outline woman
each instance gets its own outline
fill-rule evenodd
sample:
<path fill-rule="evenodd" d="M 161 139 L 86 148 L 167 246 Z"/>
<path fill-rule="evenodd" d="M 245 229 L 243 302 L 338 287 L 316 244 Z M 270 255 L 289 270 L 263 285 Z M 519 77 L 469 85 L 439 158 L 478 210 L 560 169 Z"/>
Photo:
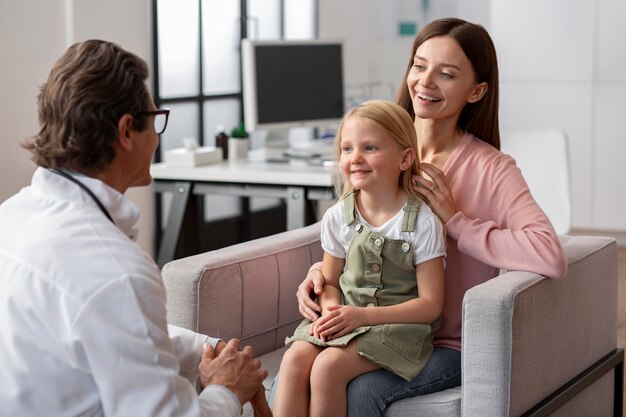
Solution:
<path fill-rule="evenodd" d="M 461 385 L 461 306 L 465 291 L 499 274 L 500 269 L 531 271 L 553 278 L 563 277 L 567 264 L 560 242 L 550 222 L 532 197 L 527 185 L 513 159 L 499 151 L 498 102 L 498 72 L 495 48 L 489 35 L 482 26 L 453 18 L 435 20 L 423 28 L 415 39 L 409 63 L 397 100 L 413 117 L 417 135 L 421 175 L 414 177 L 416 188 L 444 223 L 447 233 L 446 282 L 442 324 L 435 335 L 433 355 L 422 372 L 409 383 L 386 370 L 378 370 L 355 378 L 349 386 L 348 416 L 380 416 L 392 401 L 438 391 Z M 319 264 L 315 264 L 299 288 L 297 295 L 302 315 L 311 320 L 316 318 L 319 307 L 310 297 L 311 290 L 319 295 L 323 280 Z"/>

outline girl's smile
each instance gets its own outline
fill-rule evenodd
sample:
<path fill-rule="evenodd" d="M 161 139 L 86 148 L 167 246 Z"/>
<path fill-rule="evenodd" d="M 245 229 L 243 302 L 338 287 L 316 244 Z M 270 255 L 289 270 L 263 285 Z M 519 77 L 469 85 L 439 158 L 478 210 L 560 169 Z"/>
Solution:
<path fill-rule="evenodd" d="M 376 123 L 364 118 L 356 117 L 346 121 L 342 131 L 341 150 L 339 165 L 343 175 L 350 180 L 352 186 L 366 192 L 371 191 L 396 189 L 401 171 L 401 164 L 403 159 L 404 151 L 388 133 Z"/>

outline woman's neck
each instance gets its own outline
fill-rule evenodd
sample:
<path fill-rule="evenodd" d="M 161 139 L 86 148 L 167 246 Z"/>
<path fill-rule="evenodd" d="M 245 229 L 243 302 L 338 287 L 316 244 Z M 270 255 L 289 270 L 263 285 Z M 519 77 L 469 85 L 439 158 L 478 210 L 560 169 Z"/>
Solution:
<path fill-rule="evenodd" d="M 441 169 L 460 141 L 464 133 L 457 127 L 455 119 L 454 123 L 427 119 L 428 120 L 416 118 L 415 122 L 418 144 L 419 161 L 429 163 Z"/>

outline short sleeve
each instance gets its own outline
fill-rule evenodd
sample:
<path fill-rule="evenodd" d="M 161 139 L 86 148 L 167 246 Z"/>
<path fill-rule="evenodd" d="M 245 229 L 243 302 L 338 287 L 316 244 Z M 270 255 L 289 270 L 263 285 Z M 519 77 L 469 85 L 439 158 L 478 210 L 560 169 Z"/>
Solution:
<path fill-rule="evenodd" d="M 419 222 L 418 222 L 413 240 L 415 265 L 419 264 L 432 259 L 446 256 L 446 250 L 445 227 L 436 215 L 433 214 L 429 207 L 424 204 L 421 210 L 426 210 L 430 213 L 423 217 L 419 215 Z"/>
<path fill-rule="evenodd" d="M 343 207 L 342 201 L 339 201 L 328 209 L 323 216 L 321 226 L 321 245 L 323 250 L 334 257 L 339 258 L 346 258 L 346 248 L 342 239 L 342 232 L 345 228 L 344 224 Z"/>

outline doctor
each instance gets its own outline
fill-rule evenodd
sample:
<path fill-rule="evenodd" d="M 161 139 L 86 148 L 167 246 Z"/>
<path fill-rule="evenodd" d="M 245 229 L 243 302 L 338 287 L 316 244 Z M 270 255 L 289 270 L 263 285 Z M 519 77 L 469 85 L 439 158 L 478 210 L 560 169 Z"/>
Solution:
<path fill-rule="evenodd" d="M 227 343 L 166 324 L 165 292 L 157 265 L 134 242 L 139 209 L 123 195 L 129 187 L 149 185 L 151 181 L 149 167 L 160 135 L 165 129 L 170 111 L 156 109 L 146 85 L 148 70 L 145 61 L 109 42 L 91 40 L 73 45 L 55 64 L 38 97 L 40 133 L 23 144 L 38 166 L 29 185 L 0 205 L 0 409 L 3 416 L 238 416 L 244 403 L 252 399 L 258 416 L 268 412 L 261 382 L 267 375 L 249 347 L 241 349 L 236 339 Z M 192 384 L 199 377 L 203 389 L 198 396 Z"/>

